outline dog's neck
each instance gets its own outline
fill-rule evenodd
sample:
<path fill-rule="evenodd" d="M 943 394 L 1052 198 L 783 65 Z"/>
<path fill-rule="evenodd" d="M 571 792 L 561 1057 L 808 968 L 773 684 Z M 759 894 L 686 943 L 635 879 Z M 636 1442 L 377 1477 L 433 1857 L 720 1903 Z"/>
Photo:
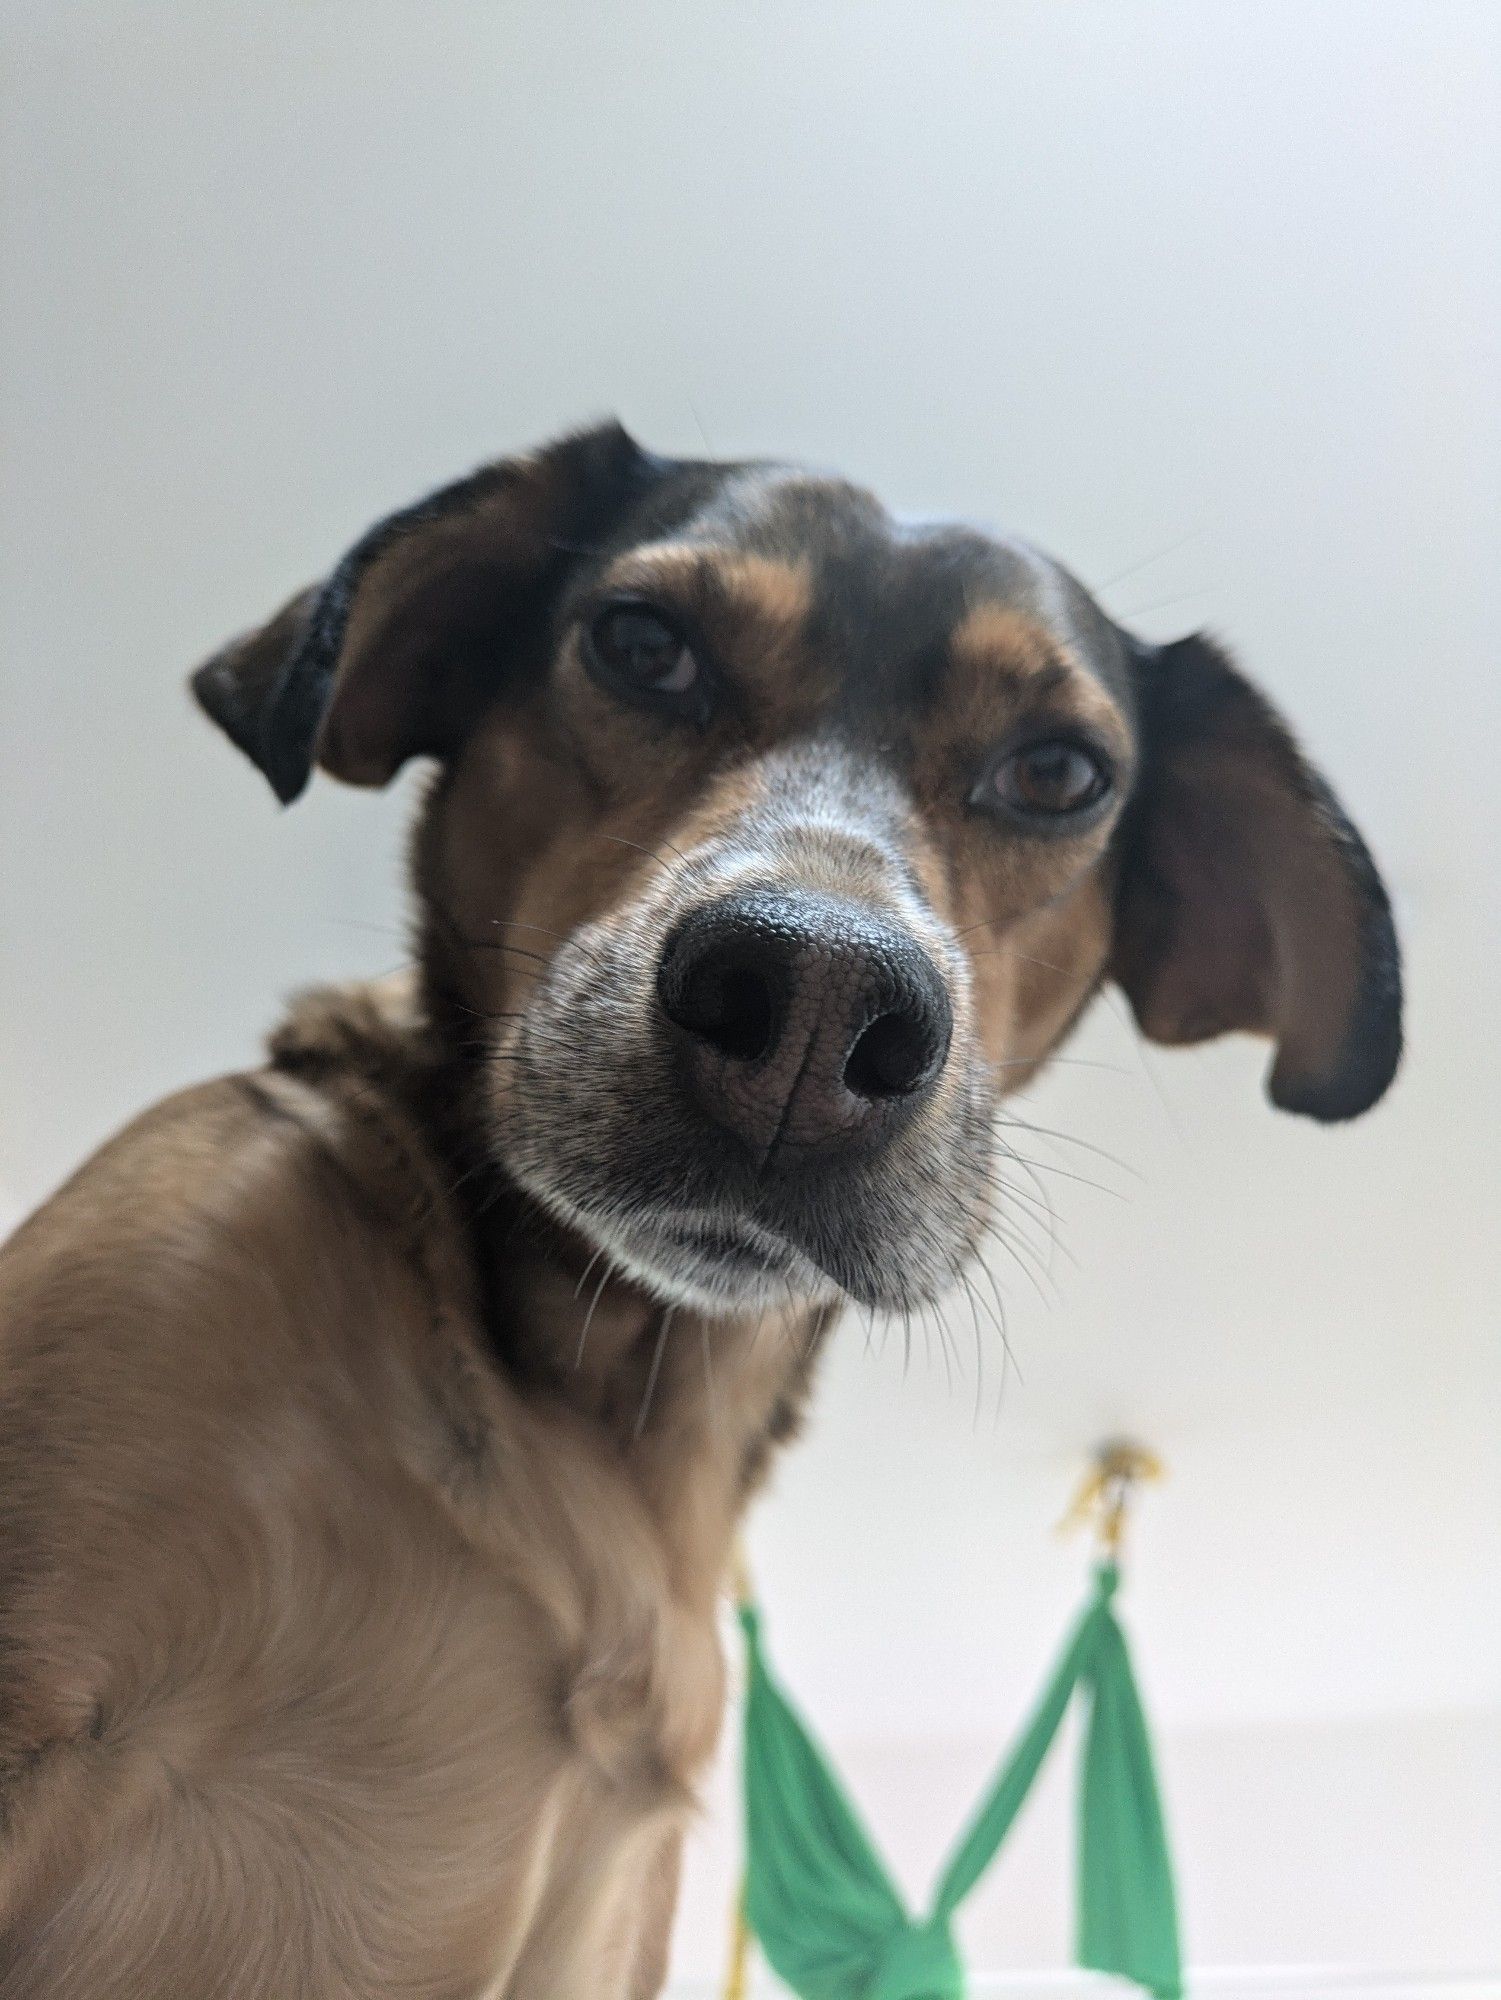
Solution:
<path fill-rule="evenodd" d="M 473 1114 L 480 1097 L 473 1054 L 433 1026 L 407 988 L 391 982 L 306 995 L 271 1042 L 277 1066 L 359 1094 L 366 1118 L 379 1118 L 382 1105 L 420 1132 L 430 1168 L 409 1159 L 395 1169 L 420 1183 L 393 1191 L 396 1206 L 410 1212 L 440 1202 L 458 1222 L 489 1357 L 516 1393 L 590 1436 L 631 1481 L 659 1524 L 663 1548 L 684 1595 L 721 1574 L 737 1520 L 777 1446 L 796 1433 L 813 1364 L 834 1311 L 793 1303 L 734 1318 L 708 1318 L 691 1309 L 665 1306 L 609 1266 L 582 1237 L 552 1221 L 503 1174 Z M 381 1158 L 402 1162 L 402 1146 L 382 1147 Z"/>
<path fill-rule="evenodd" d="M 794 1302 L 739 1316 L 709 1317 L 690 1307 L 666 1306 L 614 1271 L 586 1239 L 558 1227 L 497 1174 L 480 1194 L 483 1175 L 469 1181 L 469 1214 L 486 1294 L 485 1320 L 497 1357 L 521 1393 L 562 1407 L 576 1423 L 589 1426 L 634 1479 L 692 1575 L 718 1569 L 734 1525 L 777 1445 L 792 1437 L 798 1427 L 817 1353 L 834 1313 Z"/>
<path fill-rule="evenodd" d="M 604 1260 L 584 1242 L 541 1218 L 524 1197 L 511 1193 L 493 1204 L 483 1219 L 484 1262 L 491 1291 L 487 1320 L 502 1363 L 523 1394 L 560 1406 L 575 1423 L 590 1427 L 631 1478 L 658 1521 L 679 1581 L 720 1574 L 739 1517 L 777 1447 L 797 1432 L 814 1365 L 833 1312 L 801 1305 L 780 1305 L 752 1315 L 710 1318 L 691 1308 L 664 1305 L 604 1268 Z"/>

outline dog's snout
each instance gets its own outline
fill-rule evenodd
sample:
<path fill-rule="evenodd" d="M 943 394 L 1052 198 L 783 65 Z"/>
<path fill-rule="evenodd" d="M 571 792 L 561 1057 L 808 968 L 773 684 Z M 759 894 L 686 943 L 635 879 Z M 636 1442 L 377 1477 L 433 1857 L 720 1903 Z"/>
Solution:
<path fill-rule="evenodd" d="M 761 891 L 707 902 L 677 927 L 663 953 L 657 978 L 661 1010 L 681 1035 L 692 1090 L 709 1117 L 741 1138 L 762 1160 L 830 1149 L 890 1123 L 894 1105 L 919 1099 L 935 1083 L 947 1059 L 953 1019 L 945 983 L 933 960 L 907 931 L 857 904 L 813 893 Z"/>

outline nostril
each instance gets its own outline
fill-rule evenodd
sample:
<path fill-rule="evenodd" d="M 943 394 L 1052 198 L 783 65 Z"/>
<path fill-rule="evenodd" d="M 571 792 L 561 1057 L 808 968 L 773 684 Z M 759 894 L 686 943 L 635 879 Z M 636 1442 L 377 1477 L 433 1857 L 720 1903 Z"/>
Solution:
<path fill-rule="evenodd" d="M 712 955 L 690 971 L 677 990 L 667 1010 L 676 1024 L 733 1059 L 752 1062 L 766 1054 L 774 1041 L 776 1006 L 775 997 L 768 979 L 748 963 L 722 960 Z"/>
<path fill-rule="evenodd" d="M 895 1012 L 881 1015 L 863 1030 L 846 1059 L 843 1079 L 849 1091 L 868 1099 L 908 1096 L 920 1088 L 934 1074 L 936 1053 L 933 1036 L 927 1024 L 913 1015 Z"/>
<path fill-rule="evenodd" d="M 679 1033 L 669 1044 L 682 1085 L 712 1122 L 749 1144 L 760 1163 L 825 1158 L 844 1145 L 880 1143 L 941 1075 L 954 1025 L 947 986 L 937 966 L 912 935 L 874 911 L 810 892 L 765 890 L 717 898 L 689 911 L 663 944 L 655 986 L 661 1019 Z"/>

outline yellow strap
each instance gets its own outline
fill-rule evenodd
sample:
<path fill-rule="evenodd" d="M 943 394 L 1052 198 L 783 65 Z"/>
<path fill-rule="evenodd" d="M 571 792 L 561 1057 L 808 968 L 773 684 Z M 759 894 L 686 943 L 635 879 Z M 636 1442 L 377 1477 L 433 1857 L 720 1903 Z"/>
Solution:
<path fill-rule="evenodd" d="M 747 2000 L 752 1937 L 745 1915 L 745 1883 L 743 1878 L 738 1888 L 731 1917 L 729 1958 L 721 2000 Z M 737 1536 L 730 1558 L 730 1586 L 734 1604 L 741 1610 L 752 1602 L 753 1593 L 744 1541 Z"/>
<path fill-rule="evenodd" d="M 729 1963 L 722 1991 L 722 2000 L 747 2000 L 752 1937 L 745 1915 L 744 1900 L 744 1883 L 736 1899 L 732 1921 Z"/>
<path fill-rule="evenodd" d="M 731 1594 L 737 1608 L 744 1608 L 753 1601 L 753 1588 L 745 1545 L 742 1537 L 737 1537 L 732 1548 L 729 1567 L 729 1574 Z"/>
<path fill-rule="evenodd" d="M 742 1879 L 736 1895 L 731 1922 L 729 1959 L 721 2000 L 746 2000 L 753 1938 L 745 1913 L 745 1883 Z M 732 1594 L 737 1607 L 742 1609 L 753 1602 L 753 1588 L 743 1539 L 737 1538 L 732 1552 L 730 1570 Z"/>

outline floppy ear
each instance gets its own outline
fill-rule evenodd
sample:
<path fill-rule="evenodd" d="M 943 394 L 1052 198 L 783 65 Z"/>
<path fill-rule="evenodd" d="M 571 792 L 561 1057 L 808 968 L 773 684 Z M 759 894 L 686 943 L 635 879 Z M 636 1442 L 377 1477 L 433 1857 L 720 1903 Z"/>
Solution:
<path fill-rule="evenodd" d="M 1213 643 L 1198 635 L 1165 647 L 1136 649 L 1143 757 L 1140 780 L 1125 817 L 1112 975 L 1128 995 L 1143 1032 L 1162 1043 L 1196 1042 L 1234 1029 L 1263 1034 L 1277 1044 L 1266 1087 L 1274 1105 L 1326 1121 L 1354 1117 L 1381 1097 L 1395 1073 L 1401 1050 L 1401 966 L 1388 898 L 1370 855 L 1324 780 L 1305 761 L 1281 718 Z"/>
<path fill-rule="evenodd" d="M 494 463 L 374 525 L 323 582 L 299 594 L 265 626 L 231 643 L 197 670 L 190 683 L 201 706 L 261 769 L 284 804 L 302 792 L 315 762 L 351 784 L 382 785 L 409 756 L 450 751 L 496 687 L 580 548 L 598 539 L 662 466 L 612 422 L 547 446 L 532 456 Z"/>

